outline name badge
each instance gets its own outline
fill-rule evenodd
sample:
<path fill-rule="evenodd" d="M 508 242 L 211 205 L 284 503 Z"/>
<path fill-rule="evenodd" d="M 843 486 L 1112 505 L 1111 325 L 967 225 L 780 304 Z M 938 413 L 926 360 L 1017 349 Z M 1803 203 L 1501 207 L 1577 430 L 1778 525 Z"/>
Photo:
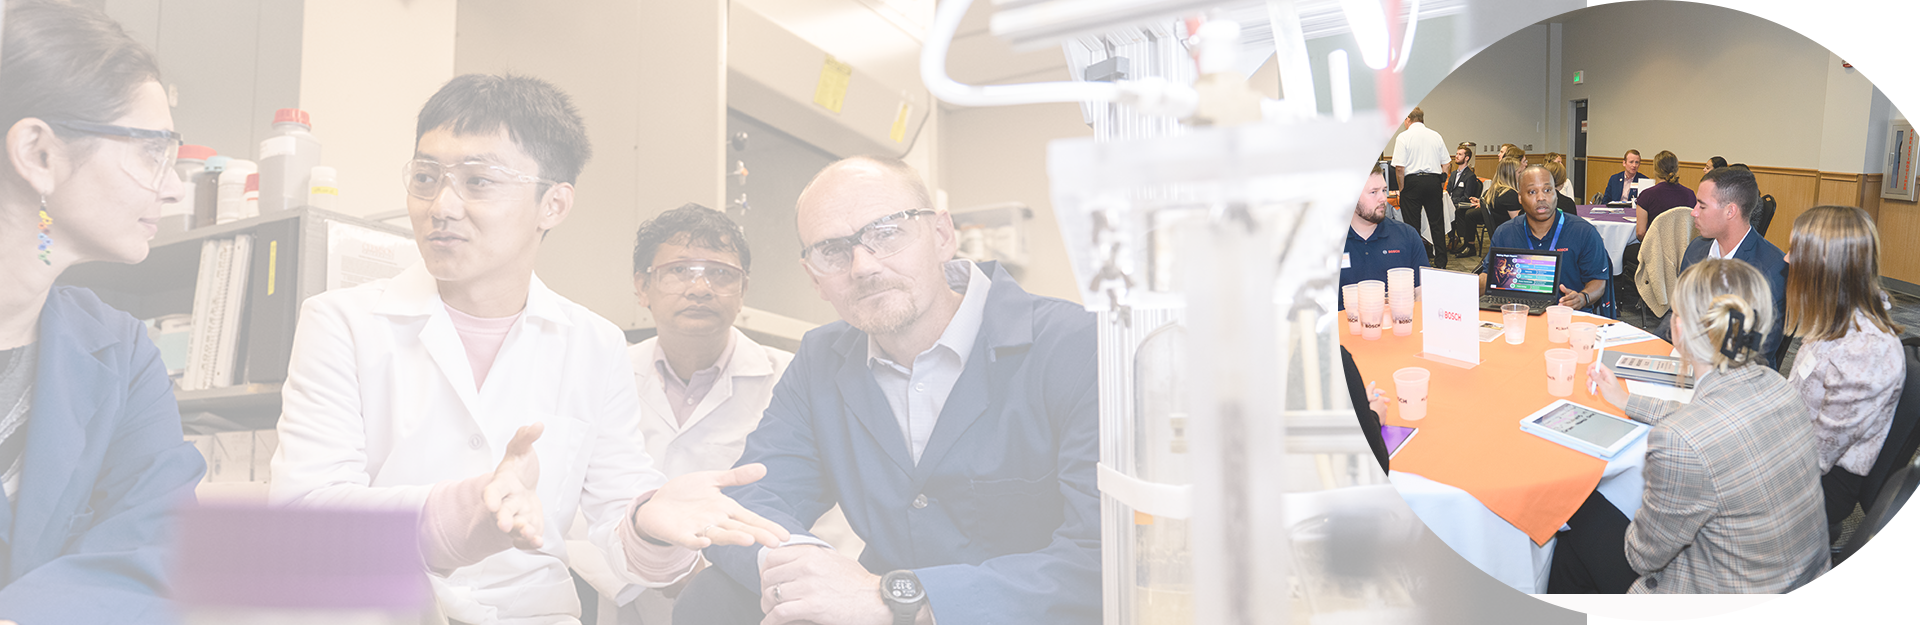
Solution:
<path fill-rule="evenodd" d="M 1341 259 L 1341 269 L 1346 269 L 1351 268 L 1350 254 L 1347 253 L 1343 253 Z"/>

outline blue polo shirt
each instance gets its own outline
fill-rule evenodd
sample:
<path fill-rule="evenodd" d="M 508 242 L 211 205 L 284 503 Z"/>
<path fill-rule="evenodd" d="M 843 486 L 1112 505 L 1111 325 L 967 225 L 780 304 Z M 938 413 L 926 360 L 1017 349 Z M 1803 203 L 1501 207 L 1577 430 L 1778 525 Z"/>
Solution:
<path fill-rule="evenodd" d="M 1388 219 L 1378 224 L 1370 238 L 1363 238 L 1350 227 L 1342 256 L 1340 285 L 1344 286 L 1367 280 L 1386 281 L 1388 269 L 1405 267 L 1417 269 L 1414 274 L 1415 286 L 1419 285 L 1419 268 L 1429 266 L 1424 241 L 1412 227 L 1398 220 Z"/>
<path fill-rule="evenodd" d="M 1557 225 L 1542 238 L 1534 237 L 1524 216 L 1511 219 L 1497 228 L 1490 238 L 1490 247 L 1542 250 L 1552 249 L 1563 252 L 1559 274 L 1559 284 L 1571 290 L 1582 290 L 1590 280 L 1605 280 L 1610 274 L 1610 260 L 1603 240 L 1591 223 L 1576 215 L 1556 211 L 1556 220 L 1564 216 L 1564 222 Z M 1491 254 L 1490 249 L 1476 273 L 1484 273 Z"/>

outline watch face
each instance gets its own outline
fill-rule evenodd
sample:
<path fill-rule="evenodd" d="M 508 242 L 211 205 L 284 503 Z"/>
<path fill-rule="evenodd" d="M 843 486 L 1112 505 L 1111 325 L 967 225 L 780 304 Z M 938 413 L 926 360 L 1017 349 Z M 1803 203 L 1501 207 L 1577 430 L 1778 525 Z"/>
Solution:
<path fill-rule="evenodd" d="M 883 588 L 887 597 L 893 600 L 903 602 L 910 602 L 918 600 L 922 592 L 916 580 L 908 576 L 901 575 L 897 576 L 889 576 L 883 583 Z"/>

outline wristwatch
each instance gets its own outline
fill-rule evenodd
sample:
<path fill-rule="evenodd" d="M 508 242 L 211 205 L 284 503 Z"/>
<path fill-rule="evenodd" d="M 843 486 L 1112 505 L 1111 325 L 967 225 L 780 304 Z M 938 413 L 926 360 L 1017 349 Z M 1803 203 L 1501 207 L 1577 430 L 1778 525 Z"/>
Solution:
<path fill-rule="evenodd" d="M 881 578 L 880 594 L 883 601 L 894 614 L 894 625 L 911 625 L 915 622 L 918 612 L 926 603 L 926 594 L 917 576 L 911 570 L 896 570 L 886 574 Z"/>

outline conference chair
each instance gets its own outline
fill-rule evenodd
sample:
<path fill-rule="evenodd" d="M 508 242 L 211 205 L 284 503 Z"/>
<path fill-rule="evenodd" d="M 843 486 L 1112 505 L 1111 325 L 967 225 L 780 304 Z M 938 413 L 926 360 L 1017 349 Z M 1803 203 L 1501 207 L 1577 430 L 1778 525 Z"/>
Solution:
<path fill-rule="evenodd" d="M 1900 506 L 1914 489 L 1914 481 L 1920 481 L 1920 474 L 1906 467 L 1920 445 L 1920 337 L 1909 337 L 1902 340 L 1906 371 L 1905 380 L 1887 436 L 1872 468 L 1863 483 L 1860 496 L 1866 516 L 1849 541 L 1832 549 L 1835 566 L 1857 550 Z"/>

